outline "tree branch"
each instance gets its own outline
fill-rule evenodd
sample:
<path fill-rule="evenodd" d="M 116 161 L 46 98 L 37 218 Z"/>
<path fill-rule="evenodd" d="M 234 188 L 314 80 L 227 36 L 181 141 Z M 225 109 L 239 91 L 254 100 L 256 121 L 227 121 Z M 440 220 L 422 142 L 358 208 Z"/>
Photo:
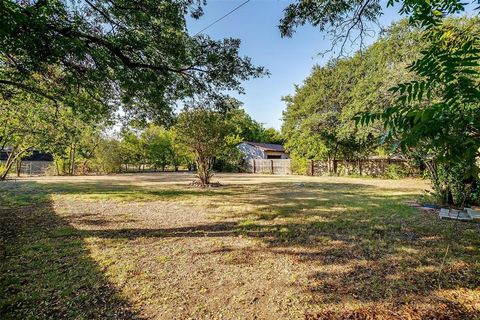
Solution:
<path fill-rule="evenodd" d="M 43 91 L 33 87 L 31 87 L 22 83 L 12 81 L 4 79 L 0 79 L 0 84 L 8 85 L 12 86 L 28 91 L 32 93 L 38 94 L 52 101 L 57 105 L 58 101 L 57 97 L 48 94 L 44 92 Z"/>

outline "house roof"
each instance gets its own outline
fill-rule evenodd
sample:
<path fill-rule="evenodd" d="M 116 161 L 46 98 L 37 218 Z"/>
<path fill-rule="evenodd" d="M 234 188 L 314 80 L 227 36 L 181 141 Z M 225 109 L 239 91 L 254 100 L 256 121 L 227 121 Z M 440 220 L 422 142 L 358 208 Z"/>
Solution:
<path fill-rule="evenodd" d="M 285 152 L 285 148 L 281 145 L 277 144 L 259 143 L 255 142 L 244 142 L 246 143 L 253 146 L 263 150 L 266 151 L 270 151 Z"/>
<path fill-rule="evenodd" d="M 53 156 L 50 154 L 46 152 L 42 152 L 37 150 L 33 150 L 28 156 L 21 157 L 22 161 L 53 161 Z M 11 152 L 13 148 L 11 147 L 5 147 L 4 149 L 0 149 L 0 160 L 3 161 L 7 160 L 8 156 L 8 152 Z"/>

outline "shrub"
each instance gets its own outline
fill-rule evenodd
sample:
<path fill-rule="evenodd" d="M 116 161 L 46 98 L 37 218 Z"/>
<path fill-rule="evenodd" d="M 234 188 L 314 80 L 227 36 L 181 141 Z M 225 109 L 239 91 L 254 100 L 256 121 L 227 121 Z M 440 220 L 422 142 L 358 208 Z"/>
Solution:
<path fill-rule="evenodd" d="M 462 207 L 466 205 L 475 205 L 480 203 L 480 181 L 477 175 L 471 173 L 473 165 L 467 161 L 460 161 L 453 164 L 439 163 L 441 164 L 428 164 L 428 170 L 429 176 L 432 182 L 434 191 L 432 193 L 440 204 L 447 204 Z"/>
<path fill-rule="evenodd" d="M 292 154 L 291 163 L 291 169 L 292 173 L 302 175 L 308 174 L 310 160 L 308 160 L 304 158 L 296 157 Z"/>
<path fill-rule="evenodd" d="M 387 179 L 395 179 L 393 180 L 404 178 L 407 176 L 407 172 L 406 171 L 402 166 L 395 164 L 392 164 L 388 165 L 384 174 Z"/>

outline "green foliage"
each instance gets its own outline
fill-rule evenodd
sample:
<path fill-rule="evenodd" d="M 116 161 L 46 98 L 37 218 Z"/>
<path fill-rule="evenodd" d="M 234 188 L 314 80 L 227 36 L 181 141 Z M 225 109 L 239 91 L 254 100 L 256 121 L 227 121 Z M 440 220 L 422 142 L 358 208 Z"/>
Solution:
<path fill-rule="evenodd" d="M 420 37 L 418 30 L 411 28 L 405 20 L 393 25 L 384 33 L 383 37 L 361 54 L 357 54 L 350 58 L 332 60 L 324 67 L 316 66 L 309 77 L 304 81 L 303 85 L 296 88 L 295 95 L 283 98 L 288 107 L 284 113 L 282 131 L 286 139 L 286 147 L 294 158 L 299 158 L 331 161 L 335 159 L 353 160 L 366 157 L 378 148 L 378 140 L 386 130 L 379 124 L 362 127 L 357 127 L 352 119 L 357 112 L 369 110 L 381 110 L 395 102 L 389 90 L 391 86 L 412 77 L 405 69 L 406 62 L 419 55 L 421 47 L 419 43 Z M 335 168 L 329 166 L 330 173 Z"/>
<path fill-rule="evenodd" d="M 260 123 L 251 118 L 242 107 L 242 104 L 238 101 L 231 99 L 231 107 L 225 114 L 226 120 L 229 122 L 232 129 L 230 136 L 237 138 L 237 143 L 245 141 L 280 144 L 283 144 L 283 138 L 279 132 L 273 128 L 266 128 Z"/>
<path fill-rule="evenodd" d="M 375 121 L 381 121 L 388 130 L 383 138 L 387 141 L 397 141 L 397 145 L 405 152 L 410 149 L 420 150 L 428 161 L 439 162 L 442 174 L 430 174 L 440 199 L 446 203 L 459 205 L 470 201 L 469 191 L 471 183 L 477 184 L 480 179 L 476 162 L 480 154 L 480 79 L 479 75 L 480 65 L 480 19 L 474 18 L 454 21 L 450 20 L 438 21 L 434 24 L 428 24 L 424 36 L 429 44 L 422 57 L 409 66 L 409 70 L 418 76 L 418 80 L 402 83 L 392 88 L 392 93 L 398 95 L 395 104 L 378 113 L 366 113 L 357 118 L 363 125 Z M 461 162 L 463 170 L 458 171 L 458 166 Z"/>
<path fill-rule="evenodd" d="M 392 179 L 396 180 L 398 179 L 405 178 L 407 175 L 407 173 L 403 167 L 399 165 L 395 164 L 391 164 L 387 166 L 385 173 L 385 177 L 388 179 Z"/>
<path fill-rule="evenodd" d="M 27 155 L 34 149 L 41 150 L 54 141 L 58 132 L 58 124 L 65 115 L 65 112 L 57 112 L 55 105 L 51 104 L 49 100 L 36 97 L 29 94 L 24 94 L 7 97 L 0 96 L 0 121 L 2 125 L 0 128 L 0 150 L 7 152 L 8 157 L 0 173 L 0 180 L 4 180 L 16 161 Z"/>
<path fill-rule="evenodd" d="M 307 158 L 303 157 L 300 157 L 296 154 L 291 154 L 291 169 L 292 173 L 302 175 L 306 175 L 304 174 L 308 173 L 308 168 L 310 164 L 310 162 Z"/>
<path fill-rule="evenodd" d="M 288 5 L 284 11 L 284 15 L 280 23 L 279 28 L 282 36 L 291 37 L 297 27 L 302 26 L 309 23 L 316 27 L 320 30 L 326 32 L 331 36 L 334 46 L 339 45 L 342 53 L 345 45 L 350 39 L 352 35 L 362 31 L 365 26 L 369 23 L 376 22 L 379 15 L 381 15 L 382 9 L 378 0 L 373 1 L 355 0 L 338 0 L 334 1 L 316 0 L 304 1 L 298 0 L 293 3 Z"/>
<path fill-rule="evenodd" d="M 480 181 L 474 177 L 469 173 L 472 168 L 472 163 L 467 160 L 461 161 L 452 165 L 447 163 L 432 160 L 427 162 L 426 162 L 428 175 L 432 182 L 433 188 L 432 194 L 436 202 L 440 204 L 444 204 L 447 203 L 458 207 L 462 207 L 467 204 L 480 204 L 480 200 L 479 196 L 480 192 Z"/>
<path fill-rule="evenodd" d="M 418 41 L 422 47 L 420 57 L 414 56 L 407 69 L 412 76 L 390 86 L 390 94 L 395 100 L 387 103 L 377 110 L 357 110 L 356 121 L 365 127 L 378 126 L 379 122 L 385 129 L 382 142 L 392 143 L 394 148 L 399 147 L 405 153 L 415 152 L 422 155 L 423 159 L 428 165 L 432 182 L 443 201 L 452 204 L 469 201 L 468 186 L 477 184 L 480 179 L 477 160 L 480 155 L 480 21 L 477 16 L 470 19 L 452 20 L 451 16 L 465 11 L 466 3 L 459 0 L 388 0 L 387 7 L 400 3 L 400 13 L 409 17 L 409 24 L 421 31 Z M 314 0 L 296 2 L 287 7 L 280 28 L 283 35 L 290 36 L 297 26 L 310 23 L 329 33 L 333 38 L 333 48 L 340 43 L 342 53 L 344 44 L 353 37 L 360 40 L 360 47 L 370 25 L 377 23 L 382 11 L 379 1 L 332 1 Z M 458 166 L 461 162 L 463 168 L 459 171 Z"/>
<path fill-rule="evenodd" d="M 123 163 L 122 158 L 120 141 L 110 138 L 104 138 L 99 142 L 98 146 L 95 151 L 94 157 L 92 160 L 92 169 L 98 172 L 103 174 L 116 173 L 121 171 L 121 167 Z"/>
<path fill-rule="evenodd" d="M 240 81 L 253 77 L 258 77 L 266 73 L 263 68 L 253 66 L 249 58 L 239 56 L 240 40 L 230 38 L 215 40 L 203 34 L 191 36 L 186 28 L 186 15 L 199 19 L 205 2 L 200 0 L 161 1 L 139 0 L 134 3 L 128 0 L 87 0 L 25 1 L 6 0 L 0 3 L 0 90 L 4 92 L 27 92 L 70 106 L 78 104 L 77 94 L 81 93 L 91 103 L 84 103 L 78 110 L 85 114 L 91 113 L 93 105 L 100 105 L 104 108 L 117 109 L 119 102 L 128 115 L 144 119 L 148 118 L 166 122 L 171 119 L 173 102 L 199 96 L 212 103 L 225 98 L 222 93 L 228 90 L 241 91 Z M 36 75 L 41 75 L 47 85 L 37 82 Z"/>
<path fill-rule="evenodd" d="M 141 143 L 144 149 L 144 162 L 158 166 L 164 171 L 166 166 L 172 162 L 173 154 L 174 151 L 172 146 L 173 144 L 172 138 L 167 130 L 162 127 L 151 125 L 144 130 L 140 137 Z"/>
<path fill-rule="evenodd" d="M 197 166 L 197 173 L 202 185 L 204 186 L 208 185 L 213 174 L 212 169 L 215 157 L 221 153 L 222 149 L 226 147 L 227 143 L 226 138 L 231 130 L 230 124 L 226 121 L 225 115 L 219 112 L 203 108 L 195 108 L 191 109 L 187 109 L 180 113 L 175 127 L 179 141 L 189 148 L 190 151 L 194 154 L 194 158 Z"/>

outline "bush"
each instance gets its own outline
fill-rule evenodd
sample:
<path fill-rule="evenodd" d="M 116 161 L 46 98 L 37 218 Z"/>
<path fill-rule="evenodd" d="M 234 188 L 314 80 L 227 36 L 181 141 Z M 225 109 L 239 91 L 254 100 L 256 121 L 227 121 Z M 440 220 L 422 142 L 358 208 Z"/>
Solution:
<path fill-rule="evenodd" d="M 292 154 L 291 163 L 291 169 L 292 173 L 302 175 L 308 174 L 310 160 L 303 158 L 296 157 Z"/>
<path fill-rule="evenodd" d="M 389 165 L 388 165 L 384 174 L 387 179 L 392 179 L 396 180 L 399 179 L 404 178 L 407 176 L 407 172 L 406 171 L 402 166 L 395 164 L 391 164 Z"/>
<path fill-rule="evenodd" d="M 215 158 L 214 164 L 212 169 L 219 172 L 240 172 L 244 171 L 243 160 L 244 162 L 243 156 L 244 157 L 243 153 L 233 145 L 224 150 L 219 156 Z"/>
<path fill-rule="evenodd" d="M 471 174 L 473 165 L 467 161 L 450 164 L 429 164 L 428 169 L 429 176 L 432 182 L 434 191 L 432 193 L 440 204 L 447 204 L 462 207 L 468 205 L 476 205 L 480 204 L 480 181 L 477 174 L 477 176 Z"/>

